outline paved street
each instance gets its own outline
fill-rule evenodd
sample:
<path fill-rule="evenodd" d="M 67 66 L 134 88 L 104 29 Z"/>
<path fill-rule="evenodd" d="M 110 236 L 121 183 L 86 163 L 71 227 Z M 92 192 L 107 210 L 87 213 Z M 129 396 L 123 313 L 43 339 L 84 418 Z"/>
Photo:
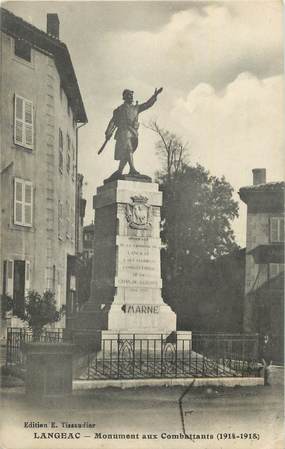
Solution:
<path fill-rule="evenodd" d="M 204 439 L 185 439 L 183 432 L 183 425 L 179 407 L 179 399 L 186 389 L 181 387 L 153 387 L 123 390 L 112 388 L 74 393 L 73 397 L 68 400 L 51 399 L 42 404 L 27 403 L 22 388 L 2 389 L 2 430 L 3 441 L 1 448 L 37 449 L 44 448 L 50 449 L 57 448 L 81 449 L 96 448 L 119 449 L 132 448 L 190 448 L 193 443 L 195 449 L 247 449 L 252 448 L 283 449 L 282 432 L 283 407 L 282 372 L 277 370 L 276 382 L 270 387 L 252 387 L 220 389 L 191 388 L 182 401 L 185 430 L 187 435 L 204 435 Z M 33 438 L 36 431 L 36 438 L 43 432 L 80 433 L 80 439 L 45 439 Z M 88 422 L 96 425 L 95 428 L 78 429 L 61 427 L 64 421 L 71 423 L 79 423 Z M 24 422 L 48 423 L 49 428 L 24 428 Z M 216 438 L 221 433 L 227 438 L 221 441 Z M 144 434 L 157 436 L 149 439 L 143 439 Z M 50 428 L 50 422 L 55 422 L 56 428 Z"/>

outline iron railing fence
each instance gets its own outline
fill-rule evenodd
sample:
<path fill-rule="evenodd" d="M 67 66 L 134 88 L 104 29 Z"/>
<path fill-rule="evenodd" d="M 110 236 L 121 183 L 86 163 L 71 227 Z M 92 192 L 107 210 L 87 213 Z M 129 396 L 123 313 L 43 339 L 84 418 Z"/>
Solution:
<path fill-rule="evenodd" d="M 64 341 L 75 343 L 73 375 L 75 379 L 87 380 L 104 379 L 166 378 L 211 377 L 239 377 L 260 376 L 260 369 L 258 345 L 259 341 L 258 334 L 192 333 L 192 339 L 179 336 L 174 333 L 170 335 L 158 334 L 147 335 L 139 334 L 119 334 L 115 333 L 106 337 L 100 332 L 80 332 L 76 334 L 68 333 L 63 329 L 43 331 L 36 341 L 59 344 Z M 35 338 L 28 328 L 7 328 L 7 342 L 6 365 L 15 365 L 25 369 L 25 355 L 22 344 L 35 341 Z"/>
<path fill-rule="evenodd" d="M 154 378 L 219 377 L 247 377 L 252 376 L 256 377 L 260 375 L 260 366 L 258 358 L 258 334 L 210 334 L 194 333 L 191 338 L 169 338 L 162 334 L 150 337 L 133 335 L 114 334 L 114 337 L 103 338 L 101 342 L 101 350 L 94 351 L 93 341 L 90 341 L 90 345 L 85 341 L 84 348 L 77 360 L 79 364 L 75 365 L 74 377 L 81 380 L 112 379 Z"/>
<path fill-rule="evenodd" d="M 242 334 L 236 333 L 211 333 L 193 332 L 192 336 L 193 342 L 193 348 L 196 352 L 201 353 L 208 357 L 231 358 L 237 360 L 251 359 L 255 360 L 259 358 L 259 334 L 255 333 L 246 333 Z"/>
<path fill-rule="evenodd" d="M 24 343 L 36 341 L 44 343 L 61 343 L 64 339 L 64 329 L 47 330 L 43 330 L 41 334 L 36 336 L 32 334 L 34 333 L 28 328 L 14 328 L 9 327 L 7 330 L 6 355 L 6 366 L 15 365 L 22 366 L 24 369 L 26 360 L 25 355 L 23 348 Z"/>

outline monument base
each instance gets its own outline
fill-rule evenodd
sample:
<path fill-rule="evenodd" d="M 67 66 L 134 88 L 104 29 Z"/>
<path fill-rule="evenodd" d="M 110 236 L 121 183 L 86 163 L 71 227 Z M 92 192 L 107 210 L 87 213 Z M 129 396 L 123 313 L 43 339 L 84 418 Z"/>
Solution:
<path fill-rule="evenodd" d="M 116 172 L 115 172 L 108 178 L 104 180 L 104 185 L 110 182 L 117 180 L 133 181 L 140 182 L 145 182 L 150 183 L 153 181 L 152 180 L 149 176 L 142 174 L 138 173 L 136 174 L 120 174 Z"/>
<path fill-rule="evenodd" d="M 116 341 L 119 336 L 127 334 L 150 341 L 164 340 L 176 332 L 176 315 L 169 305 L 164 302 L 161 293 L 162 286 L 160 252 L 161 248 L 160 229 L 160 208 L 162 204 L 162 194 L 159 190 L 158 184 L 150 182 L 150 178 L 144 175 L 120 175 L 120 179 L 112 179 L 119 175 L 115 173 L 98 188 L 93 200 L 93 206 L 95 210 L 95 230 L 94 253 L 90 300 L 74 319 L 69 319 L 70 326 L 73 330 L 97 334 L 101 332 L 102 342 L 109 338 Z M 189 332 L 186 339 L 189 341 Z"/>

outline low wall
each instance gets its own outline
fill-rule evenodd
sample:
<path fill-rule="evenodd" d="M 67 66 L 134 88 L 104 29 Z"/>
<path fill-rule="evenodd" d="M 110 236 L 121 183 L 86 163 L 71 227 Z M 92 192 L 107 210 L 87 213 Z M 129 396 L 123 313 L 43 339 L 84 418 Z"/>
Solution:
<path fill-rule="evenodd" d="M 223 377 L 219 378 L 171 378 L 149 379 L 122 379 L 114 380 L 110 379 L 98 380 L 73 380 L 73 391 L 82 390 L 88 390 L 112 387 L 124 389 L 129 388 L 148 387 L 167 386 L 165 387 L 176 386 L 188 386 L 192 384 L 193 387 L 231 387 L 242 386 L 246 387 L 259 386 L 264 386 L 264 379 L 256 377 L 236 377 L 228 378 Z"/>

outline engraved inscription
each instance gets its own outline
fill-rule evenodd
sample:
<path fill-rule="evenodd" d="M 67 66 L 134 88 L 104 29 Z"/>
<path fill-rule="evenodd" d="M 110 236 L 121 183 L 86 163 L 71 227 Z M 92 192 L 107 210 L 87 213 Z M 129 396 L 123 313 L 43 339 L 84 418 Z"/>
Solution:
<path fill-rule="evenodd" d="M 152 239 L 151 240 L 146 237 L 141 237 L 131 238 L 119 243 L 118 248 L 119 261 L 118 268 L 117 285 L 123 286 L 144 287 L 152 287 L 161 288 L 160 260 L 160 245 Z"/>

